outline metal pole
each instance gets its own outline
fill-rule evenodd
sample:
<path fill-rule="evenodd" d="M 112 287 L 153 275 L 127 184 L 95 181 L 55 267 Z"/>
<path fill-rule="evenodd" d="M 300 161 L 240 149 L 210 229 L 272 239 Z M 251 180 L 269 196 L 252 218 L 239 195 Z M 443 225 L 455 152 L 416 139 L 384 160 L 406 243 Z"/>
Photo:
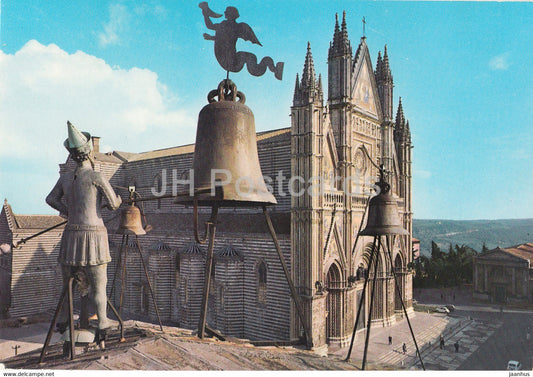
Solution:
<path fill-rule="evenodd" d="M 115 267 L 114 276 L 113 275 L 112 285 L 109 297 L 112 298 L 113 296 L 115 285 L 117 275 L 122 262 L 122 251 L 125 243 L 125 239 L 126 235 L 122 235 L 122 239 L 117 259 L 117 263 Z"/>
<path fill-rule="evenodd" d="M 121 317 L 115 308 L 112 304 L 109 298 L 107 298 L 107 302 L 109 306 L 117 318 L 119 322 L 120 326 L 120 330 L 121 336 L 120 342 L 124 342 L 125 341 L 124 334 L 124 328 L 123 321 Z"/>
<path fill-rule="evenodd" d="M 372 285 L 372 289 L 370 298 L 369 313 L 367 323 L 367 330 L 365 340 L 365 344 L 364 348 L 362 366 L 362 370 L 365 370 L 367 354 L 371 327 L 372 312 L 373 306 L 373 302 L 375 294 L 375 289 L 377 278 L 378 267 L 379 255 L 379 251 L 381 247 L 381 236 L 374 236 L 378 238 L 378 247 L 376 251 L 375 259 L 374 264 L 374 275 Z"/>
<path fill-rule="evenodd" d="M 305 334 L 307 347 L 312 348 L 311 337 L 310 332 L 306 321 L 303 316 L 303 309 L 294 285 L 291 278 L 289 271 L 284 258 L 271 220 L 267 210 L 266 206 L 263 206 L 263 210 L 270 233 L 274 242 L 277 253 L 287 281 L 290 289 L 293 300 L 295 304 L 296 309 Z"/>
<path fill-rule="evenodd" d="M 67 294 L 68 286 L 66 283 L 63 288 L 63 290 L 60 296 L 59 301 L 54 314 L 45 342 L 42 349 L 39 361 L 39 363 L 43 363 L 45 355 L 53 333 L 54 328 L 57 322 L 58 317 L 63 305 L 66 294 Z"/>
<path fill-rule="evenodd" d="M 374 238 L 371 251 L 369 261 L 368 268 L 364 283 L 361 297 L 359 303 L 355 322 L 353 330 L 352 335 L 351 341 L 348 353 L 344 361 L 349 361 L 351 354 L 355 338 L 358 322 L 359 324 L 360 315 L 363 305 L 365 299 L 367 286 L 369 278 L 369 274 L 371 269 L 375 253 L 374 253 L 376 241 L 376 236 Z"/>
<path fill-rule="evenodd" d="M 136 242 L 138 250 L 143 267 L 147 281 L 151 295 L 154 306 L 158 320 L 160 326 L 160 330 L 163 331 L 163 328 L 156 300 L 151 283 L 146 265 L 144 261 L 139 241 L 137 235 L 135 235 Z"/>
<path fill-rule="evenodd" d="M 68 283 L 68 293 L 69 315 L 69 321 L 70 347 L 70 359 L 73 360 L 75 356 L 75 348 L 74 329 L 73 306 L 73 294 L 74 276 L 70 276 Z"/>
<path fill-rule="evenodd" d="M 399 286 L 394 268 L 391 251 L 387 244 L 386 249 L 388 249 L 383 251 L 388 255 L 391 266 L 391 270 L 393 274 L 396 289 L 399 294 L 400 301 L 406 318 L 411 335 L 413 339 L 420 362 L 424 371 L 425 367 L 423 362 L 421 356 L 416 340 L 410 321 L 407 313 Z"/>
<path fill-rule="evenodd" d="M 124 290 L 125 280 L 126 269 L 127 259 L 128 244 L 129 240 L 129 235 L 126 235 L 124 246 L 124 257 L 122 263 L 121 285 L 121 289 L 119 301 L 119 314 L 121 314 L 122 310 L 122 306 Z"/>
<path fill-rule="evenodd" d="M 216 222 L 218 211 L 218 204 L 214 204 L 212 208 L 211 218 L 209 222 L 207 223 L 208 227 L 208 233 L 209 241 L 206 259 L 204 282 L 203 293 L 200 316 L 198 326 L 198 337 L 203 340 L 205 331 L 208 303 L 208 299 L 211 277 L 212 264 L 214 244 L 215 238 Z"/>
<path fill-rule="evenodd" d="M 68 221 L 66 220 L 53 226 L 43 230 L 37 233 L 26 238 L 21 239 L 12 247 L 16 248 L 21 244 L 23 244 L 29 240 L 41 235 L 45 233 L 61 226 L 67 223 Z"/>

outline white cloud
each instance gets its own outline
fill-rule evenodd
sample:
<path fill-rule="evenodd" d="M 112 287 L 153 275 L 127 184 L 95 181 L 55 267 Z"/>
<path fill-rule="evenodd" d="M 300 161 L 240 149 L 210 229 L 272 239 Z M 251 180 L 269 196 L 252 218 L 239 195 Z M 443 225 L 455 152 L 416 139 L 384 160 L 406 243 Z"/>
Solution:
<path fill-rule="evenodd" d="M 509 52 L 508 52 L 492 57 L 489 62 L 489 67 L 493 70 L 506 70 L 510 67 L 509 56 L 510 56 Z"/>
<path fill-rule="evenodd" d="M 108 22 L 103 25 L 104 30 L 98 34 L 98 42 L 101 47 L 106 47 L 110 45 L 115 45 L 120 42 L 120 38 L 119 34 L 124 31 L 127 27 L 129 21 L 130 15 L 128 10 L 125 5 L 117 4 L 111 4 L 109 7 L 109 14 L 110 18 Z"/>
<path fill-rule="evenodd" d="M 158 81 L 158 74 L 146 69 L 133 68 L 128 70 L 111 67 L 103 60 L 80 51 L 70 55 L 54 44 L 45 46 L 33 39 L 13 55 L 0 52 L 0 157 L 11 157 L 40 160 L 44 152 L 56 162 L 65 159 L 66 152 L 61 145 L 66 136 L 66 121 L 70 120 L 81 129 L 102 137 L 104 143 L 134 152 L 168 146 L 170 136 L 194 132 L 195 119 L 187 111 L 177 108 L 178 101 L 166 87 Z M 116 146 L 127 137 L 129 144 Z M 181 144 L 178 137 L 173 144 Z"/>

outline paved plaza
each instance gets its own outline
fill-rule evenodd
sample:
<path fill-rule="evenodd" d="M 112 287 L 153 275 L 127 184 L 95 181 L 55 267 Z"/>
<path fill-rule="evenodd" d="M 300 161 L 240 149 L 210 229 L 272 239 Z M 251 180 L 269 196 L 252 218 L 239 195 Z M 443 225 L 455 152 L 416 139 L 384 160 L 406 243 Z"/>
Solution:
<path fill-rule="evenodd" d="M 503 307 L 503 311 L 497 306 L 472 304 L 468 291 L 445 289 L 441 290 L 416 290 L 415 294 L 420 303 L 432 305 L 450 304 L 446 300 L 453 301 L 457 310 L 450 314 L 415 312 L 409 316 L 422 359 L 426 370 L 505 370 L 509 360 L 519 360 L 525 370 L 531 370 L 533 353 L 533 311 Z M 406 319 L 404 318 L 391 327 L 371 327 L 367 360 L 369 369 L 422 369 Z M 357 334 L 350 361 L 361 367 L 363 354 L 365 331 Z M 330 348 L 330 357 L 345 358 L 349 349 Z M 444 337 L 444 348 L 440 347 L 440 335 Z M 392 345 L 387 344 L 389 335 L 393 340 Z M 406 353 L 402 349 L 403 343 L 406 343 Z M 455 343 L 459 346 L 456 352 Z"/>

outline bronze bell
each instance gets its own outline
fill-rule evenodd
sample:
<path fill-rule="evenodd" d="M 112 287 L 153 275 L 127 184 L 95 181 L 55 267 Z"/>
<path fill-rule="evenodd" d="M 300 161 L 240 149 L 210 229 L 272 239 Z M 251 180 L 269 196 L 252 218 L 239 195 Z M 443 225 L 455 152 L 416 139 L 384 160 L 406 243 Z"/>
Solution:
<path fill-rule="evenodd" d="M 127 207 L 122 210 L 121 217 L 121 221 L 118 229 L 116 232 L 117 234 L 138 235 L 143 235 L 147 233 L 143 228 L 141 218 L 141 213 L 138 207 L 136 207 L 133 202 L 132 205 Z"/>
<path fill-rule="evenodd" d="M 386 190 L 384 190 L 374 197 L 370 199 L 367 222 L 365 229 L 358 234 L 362 235 L 375 236 L 396 234 L 401 235 L 405 235 L 409 233 L 402 227 L 398 212 L 397 200 Z"/>
<path fill-rule="evenodd" d="M 245 105 L 245 97 L 230 80 L 223 80 L 219 85 L 217 90 L 211 91 L 208 96 L 209 103 L 200 111 L 199 115 L 193 163 L 195 196 L 202 205 L 212 205 L 215 201 L 220 206 L 255 206 L 276 204 L 277 202 L 272 193 L 268 191 L 264 181 L 260 166 L 258 154 L 254 116 L 250 108 Z M 223 190 L 217 190 L 216 195 L 211 193 L 213 185 L 221 186 Z M 191 197 L 177 199 L 182 203 L 190 201 Z"/>

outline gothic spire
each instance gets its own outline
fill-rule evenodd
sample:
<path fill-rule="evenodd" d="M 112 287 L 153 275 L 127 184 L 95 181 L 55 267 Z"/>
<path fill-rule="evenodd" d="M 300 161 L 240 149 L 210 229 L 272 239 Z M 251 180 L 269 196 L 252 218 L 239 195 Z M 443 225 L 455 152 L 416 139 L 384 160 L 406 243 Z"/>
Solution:
<path fill-rule="evenodd" d="M 399 103 L 397 112 L 396 117 L 396 127 L 397 129 L 401 129 L 404 128 L 405 124 L 405 120 L 402 103 L 401 100 L 401 96 L 399 99 Z"/>
<path fill-rule="evenodd" d="M 303 87 L 314 87 L 316 78 L 315 74 L 314 65 L 311 49 L 310 42 L 308 42 L 307 50 L 302 78 L 301 85 Z"/>
<path fill-rule="evenodd" d="M 343 11 L 343 18 L 341 26 L 341 30 L 342 38 L 343 42 L 348 42 L 349 44 L 348 37 L 346 20 L 346 13 L 347 12 Z"/>
<path fill-rule="evenodd" d="M 382 75 L 383 79 L 392 81 L 393 80 L 390 68 L 387 50 L 387 45 L 385 45 L 384 50 L 383 62 L 382 69 Z"/>
<path fill-rule="evenodd" d="M 378 55 L 376 64 L 375 75 L 377 81 L 379 81 L 381 79 L 382 75 L 382 71 L 383 67 L 382 66 L 383 64 L 381 55 L 381 51 L 378 51 Z"/>
<path fill-rule="evenodd" d="M 298 99 L 298 95 L 300 91 L 299 78 L 299 74 L 297 73 L 296 79 L 294 92 L 293 101 L 296 101 Z"/>
<path fill-rule="evenodd" d="M 299 105 L 311 103 L 318 101 L 318 102 L 322 102 L 323 98 L 321 75 L 317 81 L 310 44 L 308 41 L 307 49 L 301 81 L 297 73 L 293 101 L 294 105 Z"/>
<path fill-rule="evenodd" d="M 338 14 L 336 14 L 336 18 L 333 38 L 333 42 L 330 46 L 329 55 L 330 57 L 335 56 L 351 55 L 352 51 L 350 43 L 348 36 L 346 18 L 346 13 L 347 12 L 343 11 L 343 17 L 342 22 L 340 28 L 339 25 Z"/>

